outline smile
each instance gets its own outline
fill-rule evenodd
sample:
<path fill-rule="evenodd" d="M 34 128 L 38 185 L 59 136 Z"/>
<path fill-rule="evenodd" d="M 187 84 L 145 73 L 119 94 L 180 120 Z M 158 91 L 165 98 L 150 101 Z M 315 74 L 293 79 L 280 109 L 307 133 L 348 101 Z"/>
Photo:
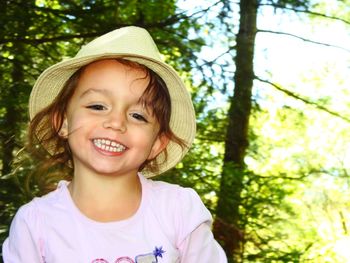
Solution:
<path fill-rule="evenodd" d="M 110 140 L 106 139 L 94 139 L 93 142 L 96 147 L 104 151 L 115 152 L 121 152 L 126 150 L 126 146 L 123 145 L 118 143 L 115 141 Z"/>

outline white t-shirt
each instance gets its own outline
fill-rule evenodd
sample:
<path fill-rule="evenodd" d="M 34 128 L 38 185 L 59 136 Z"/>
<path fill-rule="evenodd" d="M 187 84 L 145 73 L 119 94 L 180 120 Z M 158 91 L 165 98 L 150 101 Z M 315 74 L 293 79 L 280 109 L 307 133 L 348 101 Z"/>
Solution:
<path fill-rule="evenodd" d="M 223 250 L 214 239 L 210 228 L 212 219 L 210 214 L 194 190 L 167 183 L 149 180 L 140 175 L 142 190 L 142 199 L 139 209 L 132 217 L 125 220 L 105 223 L 93 221 L 81 213 L 73 202 L 67 188 L 68 182 L 61 181 L 56 190 L 40 198 L 36 198 L 19 209 L 11 225 L 10 234 L 3 244 L 3 258 L 5 263 L 59 263 L 63 262 L 102 263 L 122 263 L 126 262 L 141 263 L 161 263 L 180 262 L 187 263 L 206 262 L 225 263 L 227 260 Z"/>

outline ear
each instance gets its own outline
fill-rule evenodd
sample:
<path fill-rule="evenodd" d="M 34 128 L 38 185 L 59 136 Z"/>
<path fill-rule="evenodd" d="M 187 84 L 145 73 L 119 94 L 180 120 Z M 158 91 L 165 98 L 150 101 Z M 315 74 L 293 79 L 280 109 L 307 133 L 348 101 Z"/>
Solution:
<path fill-rule="evenodd" d="M 58 132 L 60 136 L 60 137 L 65 138 L 69 137 L 68 136 L 68 122 L 66 116 L 63 121 L 62 125 Z"/>
<path fill-rule="evenodd" d="M 151 160 L 157 157 L 167 146 L 169 142 L 170 141 L 168 137 L 164 135 L 159 135 L 156 139 L 154 143 L 153 144 L 152 148 L 148 157 L 147 160 Z"/>

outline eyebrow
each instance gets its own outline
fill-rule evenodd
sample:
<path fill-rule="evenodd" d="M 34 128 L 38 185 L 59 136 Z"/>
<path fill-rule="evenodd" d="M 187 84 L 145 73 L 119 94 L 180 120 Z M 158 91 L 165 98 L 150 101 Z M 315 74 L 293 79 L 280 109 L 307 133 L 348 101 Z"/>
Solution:
<path fill-rule="evenodd" d="M 80 98 L 84 97 L 90 94 L 91 93 L 97 93 L 107 96 L 109 96 L 110 92 L 108 90 L 104 89 L 99 89 L 91 88 L 83 92 L 80 96 Z"/>

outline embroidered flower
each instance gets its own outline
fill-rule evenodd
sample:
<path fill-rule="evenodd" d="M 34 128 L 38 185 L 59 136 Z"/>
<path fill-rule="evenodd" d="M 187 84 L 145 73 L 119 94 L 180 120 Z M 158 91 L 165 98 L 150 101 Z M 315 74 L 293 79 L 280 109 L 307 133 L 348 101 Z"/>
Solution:
<path fill-rule="evenodd" d="M 153 252 L 154 255 L 157 259 L 158 257 L 162 258 L 162 254 L 165 253 L 165 252 L 162 247 L 161 245 L 161 247 L 157 248 L 159 247 L 155 247 L 155 250 Z"/>

